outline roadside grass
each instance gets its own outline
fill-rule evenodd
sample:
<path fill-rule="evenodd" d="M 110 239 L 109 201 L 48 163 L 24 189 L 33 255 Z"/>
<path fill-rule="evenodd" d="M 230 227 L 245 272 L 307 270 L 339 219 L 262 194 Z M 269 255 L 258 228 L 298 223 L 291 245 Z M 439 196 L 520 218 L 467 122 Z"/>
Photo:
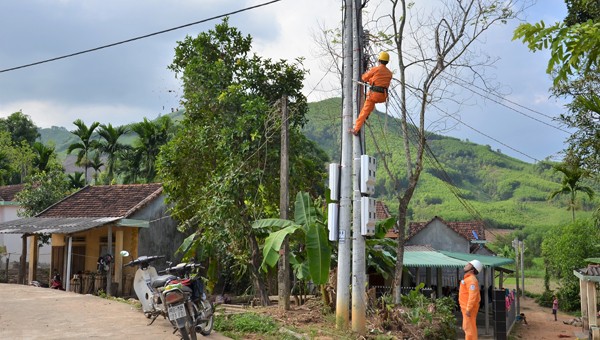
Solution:
<path fill-rule="evenodd" d="M 113 301 L 122 302 L 120 303 L 125 303 L 134 307 L 139 310 L 143 309 L 142 308 L 141 302 L 139 300 L 131 298 L 129 299 L 107 295 L 104 291 L 104 290 L 100 289 L 98 292 L 98 297 Z"/>

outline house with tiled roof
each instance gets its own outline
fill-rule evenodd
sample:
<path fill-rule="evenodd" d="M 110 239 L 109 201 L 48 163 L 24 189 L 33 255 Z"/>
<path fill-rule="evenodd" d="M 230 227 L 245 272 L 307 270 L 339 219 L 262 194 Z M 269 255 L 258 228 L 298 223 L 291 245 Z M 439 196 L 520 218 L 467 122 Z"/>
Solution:
<path fill-rule="evenodd" d="M 106 275 L 114 287 L 113 293 L 120 293 L 127 275 L 134 275 L 135 268 L 122 268 L 124 259 L 120 256 L 113 256 L 126 249 L 132 258 L 142 255 L 166 255 L 169 260 L 177 260 L 172 257 L 185 237 L 178 231 L 176 223 L 168 214 L 161 183 L 150 184 L 110 185 L 87 186 L 59 201 L 34 217 L 0 223 L 0 233 L 20 233 L 36 238 L 41 234 L 50 234 L 52 248 L 51 265 L 64 277 L 71 279 L 78 273 L 95 273 L 98 268 L 98 259 L 108 254 L 112 254 L 114 259 L 113 268 Z M 65 280 L 68 286 L 71 280 Z"/>
<path fill-rule="evenodd" d="M 436 216 L 429 221 L 425 222 L 411 222 L 409 225 L 407 238 L 405 244 L 408 245 L 429 245 L 437 250 L 488 255 L 494 255 L 485 245 L 486 241 L 484 223 L 480 221 L 469 221 L 451 222 L 443 220 L 441 217 Z"/>

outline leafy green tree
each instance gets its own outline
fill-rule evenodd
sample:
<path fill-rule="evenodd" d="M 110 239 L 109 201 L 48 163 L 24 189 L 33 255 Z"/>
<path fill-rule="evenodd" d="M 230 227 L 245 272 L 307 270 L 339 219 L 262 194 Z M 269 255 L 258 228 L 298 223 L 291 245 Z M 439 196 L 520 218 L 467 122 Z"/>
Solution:
<path fill-rule="evenodd" d="M 298 63 L 291 64 L 284 60 L 274 61 L 250 54 L 252 38 L 244 35 L 225 20 L 212 30 L 201 33 L 195 38 L 187 37 L 176 47 L 174 60 L 170 67 L 183 80 L 185 116 L 178 133 L 162 150 L 158 161 L 159 175 L 173 204 L 173 216 L 183 222 L 183 227 L 195 231 L 189 250 L 195 251 L 204 244 L 209 244 L 219 253 L 226 253 L 245 265 L 252 281 L 254 289 L 262 304 L 269 304 L 263 273 L 260 269 L 262 261 L 260 246 L 261 236 L 252 227 L 252 222 L 261 218 L 277 216 L 279 196 L 279 159 L 280 111 L 276 104 L 284 94 L 289 97 L 290 149 L 301 155 L 290 156 L 290 168 L 302 179 L 302 167 L 311 168 L 310 174 L 317 174 L 325 168 L 309 153 L 294 149 L 293 145 L 302 145 L 302 135 L 295 131 L 304 123 L 307 109 L 306 100 L 301 91 L 305 72 Z M 322 177 L 304 179 L 293 182 L 290 194 L 303 190 L 299 185 L 322 183 Z"/>
<path fill-rule="evenodd" d="M 18 193 L 15 198 L 19 203 L 21 208 L 17 214 L 21 217 L 30 217 L 34 216 L 66 196 L 69 192 L 69 184 L 61 166 L 57 163 L 53 163 L 49 168 L 44 171 L 35 173 L 26 179 L 23 190 Z"/>
<path fill-rule="evenodd" d="M 591 200 L 594 196 L 594 192 L 592 188 L 581 183 L 584 178 L 589 176 L 588 172 L 580 168 L 577 164 L 569 163 L 568 162 L 555 165 L 553 169 L 563 174 L 563 178 L 561 182 L 561 187 L 551 193 L 549 199 L 552 199 L 558 195 L 568 195 L 569 208 L 572 212 L 572 220 L 575 221 L 576 199 L 577 193 L 580 192 L 586 193 Z"/>
<path fill-rule="evenodd" d="M 2 160 L 0 165 L 1 167 L 0 174 L 1 176 L 0 183 L 7 184 L 17 184 L 22 183 L 27 176 L 33 171 L 34 152 L 31 146 L 25 141 L 16 144 L 12 141 L 10 133 L 6 131 L 0 130 L 0 152 Z"/>
<path fill-rule="evenodd" d="M 127 126 L 119 126 L 115 128 L 109 123 L 108 125 L 102 124 L 99 126 L 98 133 L 100 135 L 101 139 L 98 145 L 98 150 L 107 156 L 107 179 L 109 183 L 113 180 L 117 160 L 118 160 L 121 152 L 127 148 L 127 146 L 119 142 L 119 138 L 126 134 L 129 130 Z"/>
<path fill-rule="evenodd" d="M 591 221 L 585 220 L 578 220 L 562 227 L 556 232 L 548 234 L 544 240 L 542 246 L 542 250 L 544 261 L 553 277 L 559 279 L 560 285 L 558 292 L 561 303 L 561 307 L 568 311 L 578 310 L 580 308 L 579 295 L 579 282 L 577 277 L 573 273 L 574 269 L 585 267 L 587 265 L 585 258 L 600 256 L 600 250 L 597 246 L 600 235 L 600 230 Z"/>
<path fill-rule="evenodd" d="M 32 146 L 39 136 L 38 128 L 28 116 L 19 111 L 18 111 L 5 118 L 0 118 L 0 130 L 4 130 L 10 133 L 13 144 L 18 145 L 24 142 Z"/>
<path fill-rule="evenodd" d="M 87 174 L 90 160 L 89 156 L 91 151 L 95 150 L 99 141 L 92 139 L 92 135 L 95 129 L 99 126 L 99 122 L 93 122 L 89 127 L 80 119 L 78 119 L 72 123 L 78 128 L 70 132 L 79 138 L 79 141 L 70 145 L 67 150 L 67 154 L 70 154 L 74 151 L 78 150 L 77 156 L 76 165 L 84 167 L 84 174 L 86 185 L 88 182 Z"/>
<path fill-rule="evenodd" d="M 134 143 L 134 150 L 139 155 L 140 163 L 143 167 L 141 171 L 144 176 L 146 184 L 155 181 L 156 172 L 156 168 L 155 164 L 161 147 L 171 139 L 174 129 L 172 121 L 169 116 L 162 116 L 155 121 L 150 121 L 145 117 L 143 122 L 134 124 L 130 129 L 137 134 L 138 138 Z"/>

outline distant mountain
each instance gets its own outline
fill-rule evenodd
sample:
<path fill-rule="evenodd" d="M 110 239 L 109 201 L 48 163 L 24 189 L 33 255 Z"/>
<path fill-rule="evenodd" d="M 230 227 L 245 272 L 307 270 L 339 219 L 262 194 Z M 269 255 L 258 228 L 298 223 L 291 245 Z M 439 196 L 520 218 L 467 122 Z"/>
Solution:
<path fill-rule="evenodd" d="M 570 222 L 571 217 L 566 208 L 566 201 L 562 199 L 547 201 L 550 192 L 559 188 L 561 176 L 553 171 L 550 163 L 543 161 L 533 165 L 495 151 L 490 147 L 436 134 L 431 132 L 426 139 L 431 152 L 424 159 L 424 169 L 409 209 L 409 221 L 425 221 L 437 216 L 449 221 L 484 219 L 489 226 L 512 229 L 529 225 L 541 227 Z M 323 148 L 335 162 L 339 162 L 341 133 L 341 98 L 334 98 L 310 104 L 309 120 L 304 129 L 305 135 Z M 404 171 L 404 148 L 399 124 L 392 118 L 376 111 L 369 118 L 368 122 L 375 131 L 381 131 L 384 125 L 388 127 L 385 139 L 394 154 L 393 170 Z M 383 164 L 379 161 L 378 166 L 375 196 L 387 204 L 392 214 L 396 214 L 398 205 Z M 366 129 L 366 154 L 379 158 L 372 140 L 370 129 Z M 596 205 L 588 201 L 584 201 L 582 211 L 577 212 L 578 216 L 589 216 Z M 381 142 L 385 136 L 376 136 Z"/>
<path fill-rule="evenodd" d="M 510 229 L 526 226 L 544 227 L 569 222 L 571 217 L 564 199 L 547 201 L 550 192 L 560 187 L 561 176 L 553 171 L 550 163 L 543 161 L 533 165 L 495 151 L 490 147 L 432 133 L 426 139 L 432 154 L 425 157 L 425 168 L 409 209 L 409 221 L 425 221 L 437 216 L 449 221 L 468 220 L 483 218 L 489 226 Z M 309 104 L 308 122 L 303 130 L 306 136 L 325 150 L 332 160 L 339 163 L 341 132 L 341 98 L 334 98 Z M 379 126 L 388 125 L 387 141 L 395 155 L 394 169 L 404 170 L 402 135 L 394 119 L 379 112 L 373 112 L 368 121 L 376 131 L 380 131 Z M 40 129 L 41 139 L 46 144 L 53 143 L 68 172 L 83 170 L 74 166 L 74 154 L 66 158 L 66 149 L 77 140 L 65 127 L 53 127 L 49 129 Z M 392 214 L 396 214 L 397 204 L 383 166 L 380 162 L 377 170 L 376 197 L 387 204 Z M 577 212 L 578 216 L 589 216 L 595 206 L 592 202 L 584 201 L 581 211 Z M 366 153 L 378 157 L 371 139 L 371 133 L 367 130 Z M 182 118 L 182 110 L 169 114 L 176 122 Z M 131 144 L 136 137 L 133 133 L 124 138 L 124 143 Z"/>

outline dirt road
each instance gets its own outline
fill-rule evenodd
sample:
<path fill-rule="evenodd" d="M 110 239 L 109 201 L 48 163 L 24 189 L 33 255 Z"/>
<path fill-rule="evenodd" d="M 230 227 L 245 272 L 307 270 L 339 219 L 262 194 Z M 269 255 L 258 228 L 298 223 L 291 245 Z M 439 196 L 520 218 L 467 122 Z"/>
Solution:
<path fill-rule="evenodd" d="M 521 312 L 525 313 L 527 319 L 528 325 L 516 324 L 513 333 L 517 339 L 534 339 L 538 340 L 565 338 L 577 339 L 577 335 L 581 332 L 581 327 L 577 327 L 570 325 L 564 324 L 563 321 L 567 321 L 573 319 L 573 317 L 563 313 L 559 310 L 557 317 L 558 321 L 554 321 L 554 317 L 551 312 L 551 308 L 545 308 L 538 306 L 532 298 L 522 298 L 521 303 Z"/>
<path fill-rule="evenodd" d="M 157 319 L 152 326 L 147 326 L 148 321 L 140 311 L 125 303 L 105 299 L 94 296 L 54 290 L 47 288 L 42 288 L 11 284 L 0 284 L 0 339 L 78 339 L 99 338 L 122 339 L 132 340 L 137 339 L 163 339 L 174 340 L 180 338 L 172 333 L 172 329 L 169 322 L 161 318 Z M 198 333 L 198 339 L 229 339 L 216 333 L 204 338 Z"/>

